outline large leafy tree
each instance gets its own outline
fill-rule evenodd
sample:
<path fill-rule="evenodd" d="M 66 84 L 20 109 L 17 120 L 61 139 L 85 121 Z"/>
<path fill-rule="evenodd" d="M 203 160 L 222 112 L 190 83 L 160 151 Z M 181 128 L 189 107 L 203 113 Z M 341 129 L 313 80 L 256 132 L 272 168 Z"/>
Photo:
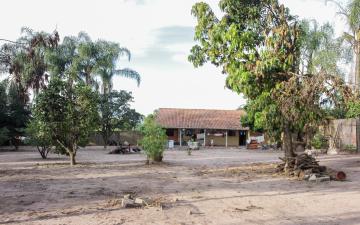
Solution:
<path fill-rule="evenodd" d="M 129 130 L 136 127 L 137 124 L 139 124 L 143 117 L 142 115 L 138 113 L 133 109 L 131 109 L 130 104 L 133 100 L 131 92 L 121 91 L 112 91 L 108 93 L 101 94 L 100 99 L 100 128 L 104 143 L 104 148 L 106 148 L 108 143 L 109 137 L 113 134 L 115 130 Z"/>
<path fill-rule="evenodd" d="M 219 20 L 207 3 L 198 3 L 193 6 L 192 13 L 198 21 L 195 31 L 195 38 L 199 43 L 192 48 L 189 60 L 197 67 L 209 62 L 217 66 L 221 66 L 227 77 L 226 83 L 229 88 L 244 95 L 248 99 L 253 110 L 252 116 L 257 117 L 258 120 L 266 121 L 266 130 L 281 130 L 283 147 L 286 157 L 293 157 L 292 133 L 299 130 L 303 130 L 306 126 L 313 126 L 323 118 L 322 106 L 325 102 L 323 96 L 330 96 L 334 94 L 333 86 L 341 86 L 344 91 L 346 90 L 341 79 L 323 71 L 318 74 L 300 74 L 301 52 L 303 44 L 303 31 L 300 23 L 289 11 L 284 5 L 280 5 L 277 0 L 250 1 L 246 0 L 221 0 L 219 5 L 224 14 Z"/>
<path fill-rule="evenodd" d="M 69 82 L 69 79 L 65 81 L 53 76 L 47 88 L 37 96 L 33 112 L 33 116 L 36 123 L 41 125 L 36 128 L 44 130 L 39 130 L 39 132 L 46 132 L 50 134 L 52 143 L 56 148 L 59 153 L 70 155 L 70 162 L 72 166 L 76 163 L 75 158 L 79 146 L 84 146 L 87 144 L 90 133 L 96 129 L 98 114 L 97 106 L 98 96 L 90 87 L 80 82 L 79 83 Z"/>
<path fill-rule="evenodd" d="M 351 48 L 339 38 L 334 38 L 335 35 L 333 27 L 327 23 L 321 26 L 314 20 L 304 20 L 300 22 L 301 32 L 301 52 L 299 73 L 303 76 L 307 74 L 315 74 L 321 71 L 336 76 L 340 76 L 344 77 L 345 72 L 341 69 L 340 65 L 349 63 L 351 60 Z M 249 100 L 246 106 L 247 115 L 242 118 L 242 123 L 250 127 L 255 130 L 262 131 L 269 127 L 272 129 L 266 131 L 276 140 L 280 140 L 281 128 L 279 125 L 279 119 L 277 122 L 277 127 L 273 119 L 271 122 L 264 117 L 264 113 L 261 109 L 266 107 L 267 101 L 253 101 Z M 338 98 L 336 105 L 329 103 L 321 105 L 325 109 L 322 111 L 324 117 L 333 118 L 345 118 L 346 114 L 346 106 L 339 103 L 344 103 L 341 94 L 333 96 Z M 297 135 L 298 141 L 305 141 L 309 147 L 311 138 L 316 131 L 317 127 L 308 125 L 305 130 L 301 125 Z M 271 117 L 276 118 L 276 109 L 268 107 Z"/>

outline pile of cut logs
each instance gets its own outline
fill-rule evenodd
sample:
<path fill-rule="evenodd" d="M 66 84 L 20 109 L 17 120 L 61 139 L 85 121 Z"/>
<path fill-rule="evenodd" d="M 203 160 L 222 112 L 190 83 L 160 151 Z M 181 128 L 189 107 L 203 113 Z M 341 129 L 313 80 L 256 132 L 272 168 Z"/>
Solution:
<path fill-rule="evenodd" d="M 283 158 L 279 158 L 284 161 L 277 166 L 277 172 L 285 173 L 287 175 L 297 177 L 302 180 L 306 180 L 320 182 L 332 180 L 343 180 L 346 178 L 346 174 L 341 171 L 338 172 L 327 169 L 328 168 L 324 166 L 320 166 L 317 160 L 312 156 L 304 153 L 296 156 L 297 157 L 288 158 L 288 160 Z"/>
<path fill-rule="evenodd" d="M 326 172 L 326 167 L 324 166 L 320 166 L 315 158 L 307 154 L 300 154 L 295 157 L 287 158 L 289 160 L 283 159 L 285 158 L 280 158 L 283 162 L 279 164 L 277 168 L 278 172 L 284 172 L 289 175 L 292 176 L 297 176 L 297 177 L 301 176 L 301 173 L 322 173 Z"/>

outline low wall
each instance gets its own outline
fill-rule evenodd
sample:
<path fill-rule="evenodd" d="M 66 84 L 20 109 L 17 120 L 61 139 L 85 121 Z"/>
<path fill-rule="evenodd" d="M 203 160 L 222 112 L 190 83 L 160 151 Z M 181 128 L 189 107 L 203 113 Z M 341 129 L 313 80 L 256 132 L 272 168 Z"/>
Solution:
<path fill-rule="evenodd" d="M 337 120 L 333 120 L 329 121 L 327 125 L 323 126 L 322 129 L 321 129 L 324 135 L 333 140 L 334 147 L 338 148 L 336 149 L 344 150 L 347 145 L 357 146 L 357 139 L 358 139 L 360 135 L 359 128 L 360 124 L 359 119 L 339 119 Z"/>
<path fill-rule="evenodd" d="M 142 135 L 138 132 L 134 131 L 130 131 L 122 132 L 117 131 L 109 138 L 109 142 L 114 141 L 118 143 L 124 143 L 126 140 L 129 144 L 133 145 L 137 145 L 140 140 L 142 137 Z M 98 132 L 90 136 L 89 146 L 90 145 L 97 145 L 101 146 L 105 144 L 104 143 L 102 136 L 100 132 Z"/>

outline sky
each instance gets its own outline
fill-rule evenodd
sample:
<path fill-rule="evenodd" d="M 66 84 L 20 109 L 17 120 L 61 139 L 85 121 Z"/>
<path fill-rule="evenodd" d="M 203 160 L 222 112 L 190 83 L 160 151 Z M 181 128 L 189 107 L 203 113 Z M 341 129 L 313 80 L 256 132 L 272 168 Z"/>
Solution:
<path fill-rule="evenodd" d="M 114 78 L 114 88 L 120 90 L 127 90 L 132 92 L 134 97 L 133 107 L 142 114 L 146 115 L 159 108 L 192 108 L 215 109 L 235 109 L 245 104 L 246 100 L 237 94 L 225 88 L 225 75 L 221 73 L 221 69 L 209 64 L 199 68 L 195 68 L 187 60 L 191 47 L 195 44 L 193 37 L 196 21 L 190 13 L 192 5 L 200 0 L 68 0 L 56 1 L 50 0 L 1 0 L 2 11 L 0 15 L 0 38 L 15 40 L 19 37 L 21 27 L 25 26 L 38 31 L 42 30 L 47 32 L 58 31 L 61 37 L 72 35 L 76 35 L 81 31 L 87 32 L 93 40 L 102 39 L 116 42 L 130 50 L 133 57 L 129 63 L 124 59 L 119 61 L 118 68 L 128 67 L 139 72 L 142 79 L 140 86 L 137 86 L 135 81 L 119 77 Z M 291 13 L 297 15 L 301 18 L 316 19 L 319 23 L 329 22 L 335 25 L 337 34 L 341 33 L 344 29 L 344 21 L 336 13 L 336 8 L 330 4 L 325 5 L 325 0 L 278 0 L 290 9 Z M 218 0 L 203 0 L 210 5 L 217 15 L 221 16 L 218 6 Z"/>

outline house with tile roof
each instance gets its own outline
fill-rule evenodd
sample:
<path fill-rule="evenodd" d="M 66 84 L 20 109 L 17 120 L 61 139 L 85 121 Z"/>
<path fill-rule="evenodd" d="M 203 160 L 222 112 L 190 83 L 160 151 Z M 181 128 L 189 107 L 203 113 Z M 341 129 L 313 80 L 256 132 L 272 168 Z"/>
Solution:
<path fill-rule="evenodd" d="M 166 108 L 160 108 L 156 115 L 156 122 L 165 128 L 168 139 L 174 141 L 175 145 L 183 146 L 190 140 L 198 141 L 204 146 L 217 146 L 234 147 L 246 145 L 246 141 L 248 137 L 249 128 L 241 126 L 241 117 L 245 115 L 244 110 L 226 110 L 192 109 Z"/>

